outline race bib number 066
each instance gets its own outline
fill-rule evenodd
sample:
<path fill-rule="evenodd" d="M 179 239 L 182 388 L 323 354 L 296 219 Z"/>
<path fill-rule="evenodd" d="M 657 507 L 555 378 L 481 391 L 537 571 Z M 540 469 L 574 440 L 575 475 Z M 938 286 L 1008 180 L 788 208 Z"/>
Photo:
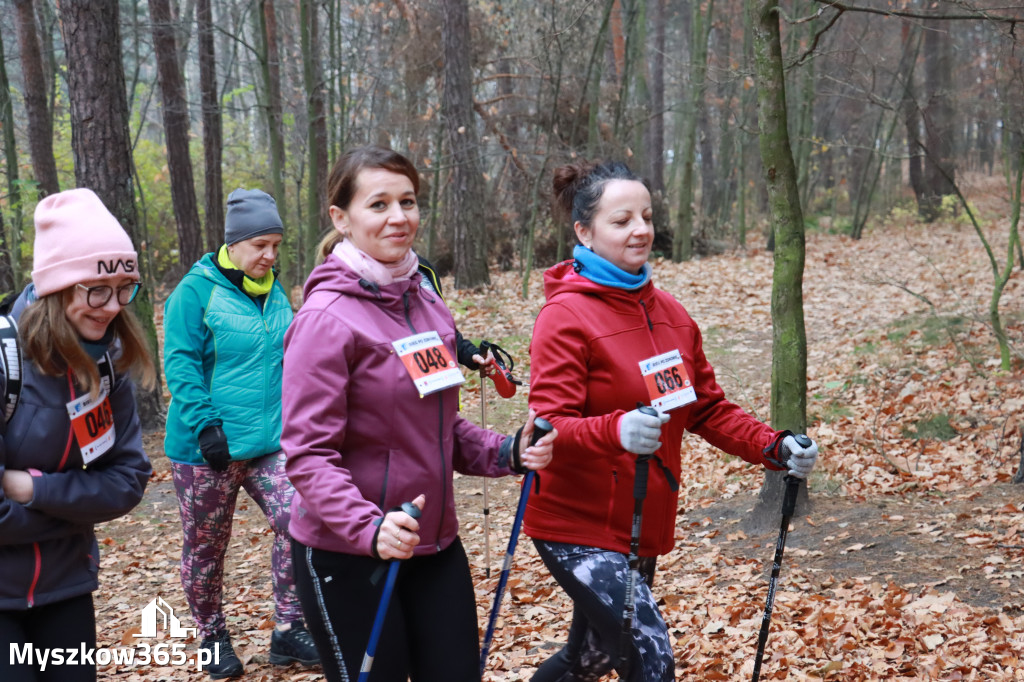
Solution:
<path fill-rule="evenodd" d="M 668 411 L 695 401 L 696 397 L 695 390 L 686 371 L 685 365 L 678 350 L 675 350 L 640 361 L 639 365 L 649 393 L 651 406 L 661 411 Z"/>

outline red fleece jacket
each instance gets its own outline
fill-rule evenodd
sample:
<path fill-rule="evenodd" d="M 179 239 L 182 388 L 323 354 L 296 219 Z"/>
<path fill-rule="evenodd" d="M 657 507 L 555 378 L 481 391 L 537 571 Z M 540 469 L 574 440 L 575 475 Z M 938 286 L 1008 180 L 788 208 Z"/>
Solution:
<path fill-rule="evenodd" d="M 540 473 L 541 489 L 530 496 L 524 522 L 525 533 L 536 539 L 592 546 L 628 553 L 634 503 L 633 490 L 636 456 L 622 449 L 619 438 L 619 420 L 639 402 L 651 402 L 638 362 L 678 349 L 696 392 L 696 401 L 671 411 L 671 420 L 662 428 L 662 447 L 655 455 L 678 482 L 681 476 L 681 440 L 686 429 L 726 452 L 775 470 L 765 459 L 765 448 L 771 452 L 781 435 L 726 399 L 705 356 L 700 331 L 679 302 L 650 283 L 633 292 L 597 284 L 576 273 L 570 259 L 545 272 L 546 303 L 538 315 L 531 343 L 530 405 L 558 429 L 552 465 Z M 678 495 L 655 458 L 651 460 L 643 516 L 640 556 L 655 556 L 672 550 Z"/>

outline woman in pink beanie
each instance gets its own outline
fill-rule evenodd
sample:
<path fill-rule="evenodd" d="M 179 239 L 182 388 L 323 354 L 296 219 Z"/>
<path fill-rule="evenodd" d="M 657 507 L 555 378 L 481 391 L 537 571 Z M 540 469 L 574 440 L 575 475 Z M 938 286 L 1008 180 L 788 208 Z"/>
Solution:
<path fill-rule="evenodd" d="M 46 197 L 36 208 L 33 281 L 17 298 L 9 316 L 0 318 L 0 338 L 4 349 L 0 380 L 5 409 L 0 423 L 0 640 L 18 647 L 21 656 L 0 656 L 0 679 L 7 681 L 34 680 L 91 681 L 97 678 L 91 652 L 97 644 L 92 592 L 97 589 L 99 557 L 94 525 L 125 515 L 140 501 L 152 470 L 143 449 L 131 373 L 147 388 L 155 384 L 155 368 L 139 324 L 127 308 L 140 288 L 137 254 L 127 234 L 91 189 L 73 189 Z M 75 665 L 53 665 L 55 653 L 66 655 L 71 651 L 89 653 Z"/>

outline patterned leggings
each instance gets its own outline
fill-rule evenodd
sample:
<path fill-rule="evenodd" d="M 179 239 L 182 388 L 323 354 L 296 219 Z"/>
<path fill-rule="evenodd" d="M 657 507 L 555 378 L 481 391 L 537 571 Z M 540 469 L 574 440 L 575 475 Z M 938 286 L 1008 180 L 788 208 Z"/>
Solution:
<path fill-rule="evenodd" d="M 592 547 L 534 540 L 535 545 L 547 568 L 574 602 L 574 611 L 566 646 L 543 663 L 533 677 L 531 682 L 597 682 L 614 669 L 620 673 L 620 646 L 628 569 L 628 556 L 619 553 Z M 655 568 L 655 558 L 640 558 L 639 572 L 642 578 L 635 586 L 635 604 L 628 682 L 671 682 L 675 680 L 674 660 L 667 628 L 651 590 Z"/>
<path fill-rule="evenodd" d="M 171 462 L 173 479 L 178 499 L 183 532 L 181 567 L 181 582 L 193 616 L 204 638 L 227 628 L 222 606 L 224 560 L 231 535 L 232 524 L 238 491 L 242 487 L 263 511 L 275 536 L 271 556 L 272 579 L 276 622 L 280 624 L 302 620 L 301 608 L 295 591 L 288 527 L 291 500 L 295 491 L 285 474 L 283 451 L 248 460 L 231 462 L 226 472 L 218 473 L 207 466 Z"/>

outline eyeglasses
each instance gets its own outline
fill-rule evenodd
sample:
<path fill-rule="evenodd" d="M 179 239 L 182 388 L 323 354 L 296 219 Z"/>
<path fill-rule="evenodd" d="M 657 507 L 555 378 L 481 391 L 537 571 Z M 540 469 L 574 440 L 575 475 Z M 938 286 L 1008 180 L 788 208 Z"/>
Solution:
<path fill-rule="evenodd" d="M 80 283 L 76 285 L 85 290 L 87 304 L 92 308 L 102 308 L 109 302 L 114 293 L 115 289 L 108 285 L 102 285 L 89 287 Z M 122 306 L 127 306 L 135 299 L 141 287 L 141 282 L 132 282 L 116 289 L 118 303 Z"/>

